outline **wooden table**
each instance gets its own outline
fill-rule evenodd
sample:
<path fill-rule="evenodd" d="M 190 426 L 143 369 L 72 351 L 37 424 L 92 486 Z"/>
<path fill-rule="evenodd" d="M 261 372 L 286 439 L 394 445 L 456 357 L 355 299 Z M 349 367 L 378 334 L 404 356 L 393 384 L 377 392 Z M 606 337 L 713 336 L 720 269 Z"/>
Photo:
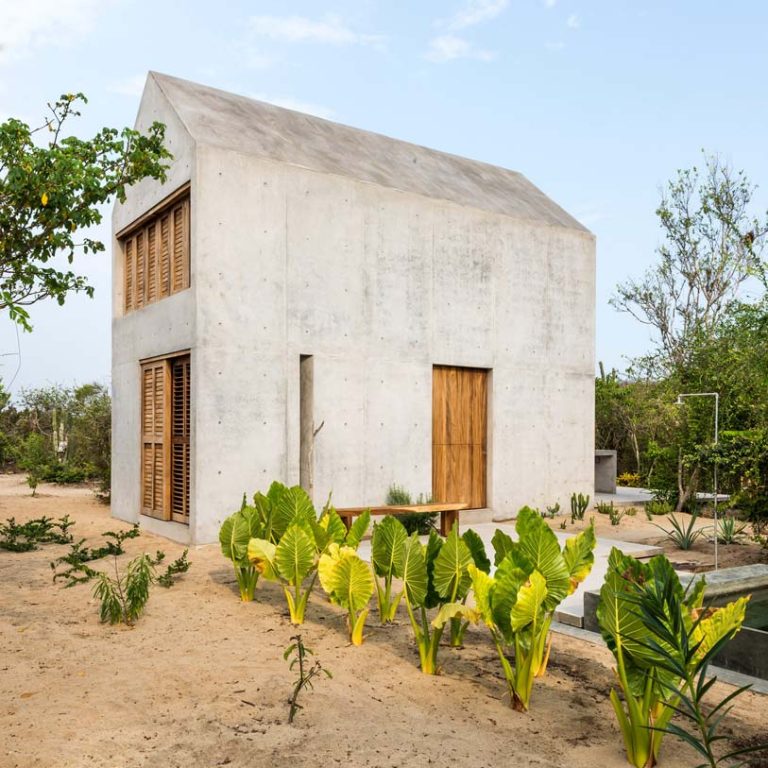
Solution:
<path fill-rule="evenodd" d="M 351 525 L 354 517 L 361 515 L 365 510 L 369 510 L 371 515 L 391 515 L 396 516 L 408 514 L 421 514 L 426 513 L 433 514 L 440 513 L 440 534 L 446 537 L 454 525 L 458 523 L 459 512 L 469 508 L 468 503 L 454 503 L 436 502 L 426 504 L 359 507 L 345 508 L 336 510 L 348 529 Z"/>

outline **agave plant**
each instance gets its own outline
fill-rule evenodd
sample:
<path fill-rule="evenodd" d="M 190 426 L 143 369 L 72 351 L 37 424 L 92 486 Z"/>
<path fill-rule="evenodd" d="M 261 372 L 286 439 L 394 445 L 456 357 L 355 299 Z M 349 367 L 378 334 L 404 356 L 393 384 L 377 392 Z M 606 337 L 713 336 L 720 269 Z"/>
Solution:
<path fill-rule="evenodd" d="M 680 694 L 700 668 L 702 659 L 709 660 L 712 648 L 717 649 L 741 627 L 748 598 L 741 598 L 721 608 L 702 609 L 705 579 L 698 580 L 687 591 L 682 588 L 677 575 L 666 557 L 659 555 L 644 564 L 614 548 L 609 556 L 609 566 L 601 592 L 597 615 L 601 634 L 616 660 L 616 675 L 624 700 L 623 705 L 616 688 L 611 691 L 610 698 L 624 739 L 628 762 L 637 768 L 651 768 L 656 765 L 664 733 L 677 731 L 669 720 L 680 708 Z M 685 669 L 679 667 L 681 656 L 674 657 L 678 666 L 669 662 L 674 649 L 660 630 L 661 625 L 676 627 L 677 635 L 685 634 L 684 642 L 695 651 L 686 656 Z"/>
<path fill-rule="evenodd" d="M 402 545 L 409 538 L 405 528 L 399 520 L 389 514 L 379 523 L 374 524 L 371 542 L 371 560 L 374 571 L 377 601 L 380 620 L 382 624 L 390 623 L 394 621 L 397 609 L 403 595 L 403 591 L 393 592 L 393 580 L 402 569 Z"/>
<path fill-rule="evenodd" d="M 673 514 L 667 516 L 667 519 L 671 526 L 669 530 L 662 526 L 655 524 L 654 525 L 664 532 L 667 536 L 679 549 L 687 551 L 691 549 L 699 537 L 705 534 L 706 528 L 702 528 L 696 529 L 696 525 L 699 515 L 695 513 L 691 515 L 687 524 L 680 520 Z"/>
<path fill-rule="evenodd" d="M 526 711 L 529 707 L 534 678 L 545 674 L 550 650 L 550 626 L 555 609 L 566 596 L 572 593 L 591 570 L 595 543 L 594 528 L 590 526 L 578 535 L 567 540 L 562 551 L 553 532 L 535 510 L 525 507 L 518 513 L 516 525 L 518 542 L 499 530 L 494 536 L 496 571 L 492 577 L 473 564 L 468 567 L 475 600 L 474 608 L 460 603 L 449 603 L 443 607 L 433 623 L 436 629 L 457 618 L 486 625 L 495 644 L 506 680 L 511 704 L 517 711 Z M 509 646 L 514 647 L 514 665 L 506 653 Z"/>

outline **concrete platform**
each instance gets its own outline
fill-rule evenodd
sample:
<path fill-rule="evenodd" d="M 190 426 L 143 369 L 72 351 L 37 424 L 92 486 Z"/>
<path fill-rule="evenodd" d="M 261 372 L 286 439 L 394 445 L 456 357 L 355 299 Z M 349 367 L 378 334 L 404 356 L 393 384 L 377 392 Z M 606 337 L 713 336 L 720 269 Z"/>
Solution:
<path fill-rule="evenodd" d="M 651 557 L 662 552 L 660 547 L 602 538 L 598 538 L 595 550 L 595 563 L 588 577 L 573 594 L 566 598 L 555 613 L 555 621 L 577 627 L 583 627 L 584 608 L 583 596 L 586 591 L 599 590 L 603 582 L 608 565 L 608 557 L 612 548 L 617 547 L 626 553 L 640 559 Z M 491 560 L 493 559 L 492 538 L 497 528 L 508 534 L 514 539 L 518 538 L 513 523 L 504 523 L 482 522 L 471 524 L 467 523 L 462 515 L 460 531 L 470 528 L 476 531 L 483 541 Z M 359 553 L 364 560 L 370 561 L 370 540 L 366 539 L 360 544 Z M 566 539 L 572 537 L 573 533 L 554 531 L 562 547 Z"/>

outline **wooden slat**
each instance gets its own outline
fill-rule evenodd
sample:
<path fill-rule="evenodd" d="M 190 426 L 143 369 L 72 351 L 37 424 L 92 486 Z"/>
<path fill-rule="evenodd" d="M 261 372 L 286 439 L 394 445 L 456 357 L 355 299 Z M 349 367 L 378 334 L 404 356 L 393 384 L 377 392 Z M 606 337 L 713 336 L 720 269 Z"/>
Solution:
<path fill-rule="evenodd" d="M 158 298 L 158 267 L 157 260 L 158 256 L 157 247 L 157 225 L 153 222 L 147 226 L 146 232 L 147 244 L 146 243 L 147 253 L 146 259 L 147 265 L 147 282 L 146 299 L 147 303 L 154 303 Z"/>
<path fill-rule="evenodd" d="M 163 298 L 170 295 L 170 215 L 166 214 L 160 217 L 160 297 Z"/>
<path fill-rule="evenodd" d="M 126 312 L 132 311 L 134 304 L 134 279 L 135 241 L 133 237 L 126 241 L 124 246 L 125 256 L 124 304 Z"/>
<path fill-rule="evenodd" d="M 138 308 L 144 307 L 146 295 L 146 266 L 145 243 L 146 235 L 145 231 L 139 231 L 135 237 L 136 249 L 136 284 L 134 306 Z"/>

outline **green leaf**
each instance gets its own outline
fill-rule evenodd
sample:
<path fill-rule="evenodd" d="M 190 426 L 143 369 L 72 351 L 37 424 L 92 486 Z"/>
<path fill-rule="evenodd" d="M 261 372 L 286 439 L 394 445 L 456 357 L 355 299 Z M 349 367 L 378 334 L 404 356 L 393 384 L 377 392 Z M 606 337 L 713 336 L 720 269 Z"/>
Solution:
<path fill-rule="evenodd" d="M 381 522 L 374 525 L 371 543 L 372 563 L 378 576 L 389 577 L 395 574 L 402 573 L 402 544 L 407 540 L 408 536 L 405 528 L 399 520 L 392 516 L 385 516 Z"/>
<path fill-rule="evenodd" d="M 492 545 L 494 549 L 494 565 L 498 567 L 508 552 L 514 545 L 513 539 L 507 534 L 499 529 L 497 529 L 492 538 Z"/>
<path fill-rule="evenodd" d="M 413 606 L 422 606 L 426 598 L 428 583 L 427 564 L 423 547 L 418 538 L 418 534 L 414 533 L 401 544 L 401 553 L 400 557 L 401 569 L 395 574 L 403 580 L 405 595 L 408 602 Z"/>
<path fill-rule="evenodd" d="M 268 540 L 254 538 L 249 541 L 247 549 L 247 556 L 249 561 L 264 578 L 274 581 L 279 578 L 275 565 L 275 560 L 276 546 Z"/>
<path fill-rule="evenodd" d="M 366 607 L 374 591 L 374 582 L 370 567 L 359 556 L 354 550 L 348 547 L 340 547 L 336 544 L 331 544 L 328 552 L 321 556 L 318 567 L 319 578 L 322 586 L 333 602 L 355 613 Z"/>
<path fill-rule="evenodd" d="M 463 541 L 467 546 L 470 552 L 474 564 L 477 568 L 486 573 L 490 573 L 491 563 L 487 555 L 483 541 L 479 535 L 473 529 L 467 529 L 462 536 Z"/>
<path fill-rule="evenodd" d="M 300 486 L 278 489 L 274 483 L 269 492 L 276 494 L 277 500 L 273 502 L 273 532 L 279 539 L 292 524 L 302 525 L 311 523 L 316 520 L 315 510 L 309 497 Z"/>
<path fill-rule="evenodd" d="M 566 540 L 565 547 L 562 554 L 569 574 L 569 594 L 573 593 L 578 586 L 588 575 L 592 568 L 594 561 L 594 550 L 596 543 L 595 535 L 593 526 L 588 526 L 584 531 Z"/>
<path fill-rule="evenodd" d="M 370 509 L 365 509 L 354 521 L 346 535 L 344 544 L 356 550 L 366 533 L 370 524 L 371 516 Z"/>
<path fill-rule="evenodd" d="M 531 574 L 529 580 L 521 586 L 518 592 L 517 600 L 511 611 L 511 630 L 516 633 L 529 627 L 534 637 L 543 624 L 546 616 L 545 603 L 547 596 L 547 580 L 535 569 Z"/>
<path fill-rule="evenodd" d="M 453 601 L 465 597 L 471 583 L 471 579 L 467 571 L 468 565 L 473 561 L 468 547 L 458 535 L 457 526 L 454 526 L 439 551 L 434 561 L 434 587 L 441 598 Z"/>
<path fill-rule="evenodd" d="M 220 529 L 219 538 L 222 554 L 237 566 L 248 565 L 248 545 L 251 535 L 248 519 L 238 511 L 229 516 L 223 523 Z"/>
<path fill-rule="evenodd" d="M 276 548 L 274 559 L 276 570 L 283 579 L 291 585 L 296 586 L 300 585 L 312 569 L 315 563 L 315 558 L 317 553 L 313 536 L 308 526 L 294 523 L 287 528 Z"/>
<path fill-rule="evenodd" d="M 532 566 L 536 570 L 546 579 L 547 591 L 547 610 L 554 610 L 570 592 L 570 575 L 561 551 L 556 535 L 536 511 L 524 506 L 519 512 L 516 523 L 520 549 Z"/>

